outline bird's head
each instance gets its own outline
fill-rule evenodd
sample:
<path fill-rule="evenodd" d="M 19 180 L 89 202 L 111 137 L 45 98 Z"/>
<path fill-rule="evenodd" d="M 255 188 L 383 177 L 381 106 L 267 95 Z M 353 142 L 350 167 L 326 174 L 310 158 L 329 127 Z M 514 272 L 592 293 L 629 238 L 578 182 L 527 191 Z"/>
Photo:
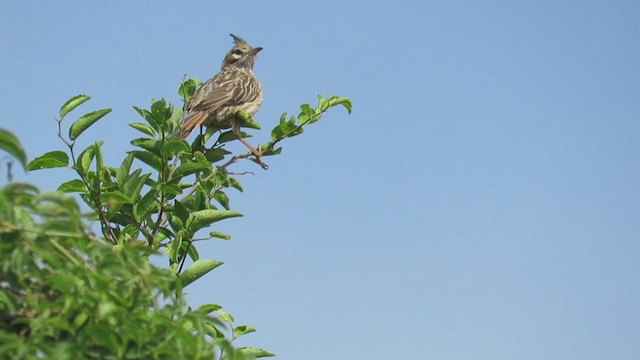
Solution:
<path fill-rule="evenodd" d="M 243 39 L 236 35 L 230 34 L 235 43 L 233 47 L 226 55 L 222 64 L 222 70 L 228 66 L 233 66 L 252 70 L 255 60 L 256 54 L 263 49 L 260 47 L 253 47 L 250 45 Z"/>

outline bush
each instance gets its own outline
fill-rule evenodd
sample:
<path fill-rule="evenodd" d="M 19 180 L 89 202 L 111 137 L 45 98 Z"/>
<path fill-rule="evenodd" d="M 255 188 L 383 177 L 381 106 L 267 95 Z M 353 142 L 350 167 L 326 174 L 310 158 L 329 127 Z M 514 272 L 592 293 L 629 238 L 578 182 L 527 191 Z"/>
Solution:
<path fill-rule="evenodd" d="M 96 358 L 131 358 L 248 359 L 273 356 L 269 351 L 251 347 L 233 348 L 232 341 L 255 330 L 251 325 L 235 325 L 233 317 L 216 304 L 204 305 L 194 311 L 186 305 L 182 289 L 220 265 L 222 261 L 199 258 L 196 242 L 216 238 L 230 239 L 230 235 L 212 230 L 211 224 L 242 215 L 230 209 L 228 190 L 243 190 L 237 176 L 227 170 L 243 158 L 263 164 L 250 153 L 231 154 L 223 145 L 236 138 L 231 131 L 209 128 L 191 143 L 172 135 L 182 119 L 183 110 L 161 100 L 153 101 L 149 109 L 134 107 L 144 121 L 128 124 L 143 134 L 130 142 L 137 148 L 128 152 L 118 167 L 104 165 L 101 140 L 78 152 L 74 142 L 89 127 L 112 110 L 102 109 L 84 114 L 71 124 L 64 136 L 63 125 L 68 114 L 91 98 L 78 94 L 62 105 L 58 119 L 58 135 L 67 146 L 67 151 L 51 151 L 28 162 L 20 143 L 10 132 L 0 129 L 0 146 L 30 171 L 60 167 L 72 168 L 74 178 L 59 185 L 56 191 L 40 192 L 34 185 L 10 182 L 0 190 L 0 358 L 53 358 L 57 359 Z M 350 112 L 351 104 L 347 98 L 319 96 L 317 106 L 302 105 L 298 116 L 283 115 L 271 132 L 271 141 L 261 146 L 264 156 L 279 155 L 283 149 L 277 145 L 283 140 L 300 134 L 332 107 L 342 105 Z M 178 92 L 186 104 L 198 85 L 198 80 L 188 79 L 181 84 Z M 149 256 L 161 251 L 168 257 L 168 268 L 160 268 L 149 262 Z M 259 124 L 249 116 L 239 113 L 247 127 L 260 128 Z M 78 202 L 70 193 L 77 194 L 83 205 Z M 190 265 L 185 267 L 187 257 L 191 259 Z"/>

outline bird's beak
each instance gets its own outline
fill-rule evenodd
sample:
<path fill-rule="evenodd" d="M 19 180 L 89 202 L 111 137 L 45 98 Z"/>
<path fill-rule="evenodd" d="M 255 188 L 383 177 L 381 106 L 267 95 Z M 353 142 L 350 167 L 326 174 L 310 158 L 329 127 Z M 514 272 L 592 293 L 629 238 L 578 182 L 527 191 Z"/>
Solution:
<path fill-rule="evenodd" d="M 254 55 L 261 51 L 262 50 L 264 49 L 261 47 L 256 47 L 252 49 L 251 52 Z"/>

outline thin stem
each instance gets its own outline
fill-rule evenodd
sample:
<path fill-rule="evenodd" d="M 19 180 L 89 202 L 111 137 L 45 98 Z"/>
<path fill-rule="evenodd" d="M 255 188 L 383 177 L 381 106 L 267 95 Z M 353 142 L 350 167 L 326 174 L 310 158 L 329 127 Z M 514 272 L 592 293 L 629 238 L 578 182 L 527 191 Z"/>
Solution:
<path fill-rule="evenodd" d="M 6 161 L 7 175 L 7 180 L 9 183 L 12 182 L 13 178 L 12 169 L 13 164 L 13 160 L 9 157 L 8 156 L 1 159 L 3 160 L 0 161 Z"/>
<path fill-rule="evenodd" d="M 102 205 L 100 201 L 100 186 L 98 183 L 98 191 L 94 192 L 94 196 L 93 200 L 96 207 L 96 212 L 99 218 L 101 225 L 103 233 L 115 246 L 118 243 L 117 238 L 114 232 L 113 233 L 113 228 L 109 225 L 109 221 L 106 218 L 105 214 L 102 209 Z M 86 182 L 84 186 L 88 186 Z M 88 190 L 91 191 L 91 189 Z"/>
<path fill-rule="evenodd" d="M 247 158 L 253 155 L 251 152 L 249 152 L 247 153 L 235 155 L 229 160 L 224 164 L 218 167 L 219 170 L 226 170 L 227 167 L 232 164 L 237 162 L 240 158 L 241 159 Z"/>
<path fill-rule="evenodd" d="M 176 275 L 179 275 L 182 271 L 184 265 L 188 256 L 188 252 L 193 242 L 191 241 L 190 240 L 186 249 L 180 265 Z"/>
<path fill-rule="evenodd" d="M 158 233 L 161 224 L 164 220 L 163 218 L 166 205 L 166 194 L 161 190 L 160 197 L 161 195 L 158 212 L 158 216 L 155 223 L 149 239 L 149 245 L 152 246 L 154 240 Z M 166 182 L 166 178 L 170 178 L 176 166 L 172 166 L 168 172 L 166 169 L 166 164 L 169 160 L 168 158 L 166 162 L 163 156 L 162 167 L 160 174 L 159 172 L 159 177 L 160 183 Z M 161 134 L 162 145 L 164 145 L 166 139 L 164 130 Z M 177 155 L 174 164 L 177 163 Z"/>
<path fill-rule="evenodd" d="M 166 207 L 166 200 L 165 195 L 166 194 L 162 193 L 158 211 L 158 216 L 153 228 L 152 232 L 150 233 L 149 244 L 150 246 L 153 245 L 153 242 L 158 233 L 160 227 L 163 222 L 164 224 L 164 219 L 163 219 L 165 207 Z"/>
<path fill-rule="evenodd" d="M 61 125 L 64 117 L 59 118 L 61 119 L 56 118 L 58 129 L 57 135 L 69 149 L 73 165 L 81 179 L 94 206 L 100 222 L 103 234 L 107 238 L 114 244 L 117 244 L 117 238 L 113 230 L 109 225 L 109 223 L 102 209 L 102 205 L 100 201 L 100 186 L 99 180 L 100 174 L 96 171 L 96 178 L 98 182 L 97 191 L 93 191 L 90 185 L 84 176 L 76 169 L 77 163 L 74 151 L 75 140 L 73 141 L 67 140 L 62 134 L 62 127 Z"/>

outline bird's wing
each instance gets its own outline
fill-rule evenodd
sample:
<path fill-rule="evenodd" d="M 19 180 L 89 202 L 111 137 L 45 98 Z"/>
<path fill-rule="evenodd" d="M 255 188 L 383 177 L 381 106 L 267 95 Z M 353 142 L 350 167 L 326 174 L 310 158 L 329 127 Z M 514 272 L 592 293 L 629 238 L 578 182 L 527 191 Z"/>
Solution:
<path fill-rule="evenodd" d="M 208 112 L 213 112 L 221 106 L 229 102 L 232 98 L 234 90 L 233 77 L 228 73 L 220 73 L 210 79 L 197 89 L 190 101 L 186 109 L 191 112 L 199 111 Z"/>
<path fill-rule="evenodd" d="M 261 93 L 260 85 L 258 79 L 254 76 L 250 75 L 241 77 L 237 80 L 234 87 L 232 96 L 231 101 L 236 104 L 249 103 L 253 102 L 258 99 Z"/>
<path fill-rule="evenodd" d="M 184 120 L 180 127 L 175 131 L 174 135 L 178 137 L 185 138 L 198 126 L 200 126 L 206 119 L 209 113 L 203 112 L 199 112 L 191 112 Z"/>
<path fill-rule="evenodd" d="M 240 70 L 233 69 L 218 74 L 201 86 L 196 92 L 190 101 L 187 111 L 202 111 L 211 112 L 216 110 L 221 106 L 230 104 L 235 105 L 254 101 L 259 97 L 260 91 L 260 85 L 258 81 L 255 77 Z"/>

